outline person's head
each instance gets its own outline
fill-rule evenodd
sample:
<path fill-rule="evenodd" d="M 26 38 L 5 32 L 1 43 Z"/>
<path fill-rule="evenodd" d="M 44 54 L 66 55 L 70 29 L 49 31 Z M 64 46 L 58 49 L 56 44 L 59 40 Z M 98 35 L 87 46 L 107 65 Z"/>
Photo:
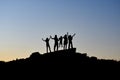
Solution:
<path fill-rule="evenodd" d="M 65 33 L 64 37 L 68 36 L 66 35 Z"/>
<path fill-rule="evenodd" d="M 46 40 L 49 40 L 47 37 Z"/>
<path fill-rule="evenodd" d="M 55 38 L 57 38 L 57 35 L 55 35 Z"/>

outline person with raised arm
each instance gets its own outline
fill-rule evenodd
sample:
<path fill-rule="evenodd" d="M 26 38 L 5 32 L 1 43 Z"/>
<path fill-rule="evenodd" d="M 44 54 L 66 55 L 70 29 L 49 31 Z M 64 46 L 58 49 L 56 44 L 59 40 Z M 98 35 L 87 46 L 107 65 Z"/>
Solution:
<path fill-rule="evenodd" d="M 69 43 L 68 44 L 68 49 L 73 48 L 73 41 L 72 43 L 73 37 L 77 34 L 72 34 L 74 35 L 69 35 L 68 38 Z"/>
<path fill-rule="evenodd" d="M 61 35 L 59 38 L 59 47 L 63 47 L 63 43 L 62 40 L 63 42 L 63 37 Z"/>
<path fill-rule="evenodd" d="M 68 39 L 68 31 L 67 34 L 65 34 L 63 38 L 64 38 L 64 50 L 67 49 Z"/>
<path fill-rule="evenodd" d="M 49 45 L 50 38 L 46 38 L 45 40 L 42 38 L 43 41 L 46 42 L 46 51 L 48 54 L 48 48 L 51 53 L 50 43 Z"/>
<path fill-rule="evenodd" d="M 58 43 L 59 39 L 58 38 L 56 34 L 54 38 L 53 39 L 51 35 L 50 38 L 54 40 L 54 51 L 58 51 Z"/>

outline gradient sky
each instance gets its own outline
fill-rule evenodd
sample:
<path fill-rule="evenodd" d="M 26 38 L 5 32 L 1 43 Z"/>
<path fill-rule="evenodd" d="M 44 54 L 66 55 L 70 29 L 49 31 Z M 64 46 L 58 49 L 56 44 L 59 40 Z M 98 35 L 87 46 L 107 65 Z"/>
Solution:
<path fill-rule="evenodd" d="M 56 34 L 59 36 L 64 35 L 67 31 L 71 34 L 76 33 L 76 35 L 74 38 L 74 45 L 77 49 L 77 52 L 86 53 L 90 56 L 95 56 L 99 58 L 112 59 L 120 60 L 120 0 L 0 0 L 0 60 L 8 61 L 11 60 L 18 58 L 25 58 L 29 56 L 32 52 L 37 52 L 38 50 L 41 54 L 42 53 L 46 52 L 45 48 L 45 44 L 41 39 L 41 38 L 45 38 L 50 36 L 50 35 L 54 36 Z M 53 51 L 53 40 L 51 40 L 51 45 Z"/>

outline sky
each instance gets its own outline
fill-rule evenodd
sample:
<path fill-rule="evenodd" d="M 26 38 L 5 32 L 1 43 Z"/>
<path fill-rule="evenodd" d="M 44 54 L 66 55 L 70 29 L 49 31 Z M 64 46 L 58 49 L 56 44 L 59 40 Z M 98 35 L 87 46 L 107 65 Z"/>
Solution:
<path fill-rule="evenodd" d="M 46 52 L 45 46 L 45 42 L 42 41 L 42 38 L 47 38 L 45 37 L 53 36 L 56 34 L 59 36 L 63 35 L 67 33 L 72 34 L 76 33 L 76 35 L 73 40 L 74 47 L 78 48 L 77 49 L 77 52 L 82 53 L 87 53 L 89 57 L 90 56 L 95 56 L 101 59 L 111 59 L 120 60 L 120 0 L 0 0 L 0 61 L 8 61 L 16 59 L 24 58 L 29 57 L 31 53 L 36 52 L 40 52 L 41 54 Z M 53 40 L 50 40 L 50 44 L 53 52 L 53 47 L 54 43 Z"/>

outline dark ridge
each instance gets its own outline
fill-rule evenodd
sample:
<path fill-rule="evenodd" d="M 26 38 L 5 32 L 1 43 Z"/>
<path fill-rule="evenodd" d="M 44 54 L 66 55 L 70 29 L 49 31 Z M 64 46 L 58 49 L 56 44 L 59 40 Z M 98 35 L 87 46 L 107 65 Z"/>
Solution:
<path fill-rule="evenodd" d="M 5 73 L 10 74 L 14 77 L 13 75 L 19 75 L 19 77 L 28 75 L 28 77 L 33 77 L 39 79 L 41 78 L 41 75 L 39 74 L 46 75 L 46 79 L 47 78 L 48 78 L 47 76 L 50 76 L 54 78 L 56 74 L 57 75 L 59 79 L 59 77 L 63 77 L 63 75 L 68 78 L 73 77 L 73 75 L 78 76 L 78 79 L 81 79 L 83 74 L 83 76 L 95 75 L 100 74 L 100 76 L 107 75 L 105 74 L 110 74 L 114 75 L 114 73 L 119 73 L 119 67 L 120 61 L 113 60 L 99 59 L 96 57 L 91 57 L 87 56 L 87 53 L 78 53 L 76 52 L 76 48 L 72 48 L 74 49 L 62 50 L 58 51 L 49 53 L 41 54 L 39 52 L 35 52 L 30 55 L 30 56 L 26 58 L 13 60 L 8 62 L 0 61 L 0 71 L 1 73 Z M 82 78 L 86 78 L 88 77 L 84 77 Z M 3 74 L 5 75 L 7 74 Z"/>
<path fill-rule="evenodd" d="M 77 65 L 75 66 L 86 64 L 101 64 L 99 65 L 104 64 L 111 65 L 120 64 L 120 61 L 113 60 L 99 59 L 98 58 L 93 56 L 94 57 L 91 57 L 87 56 L 87 53 L 78 53 L 76 52 L 76 48 L 74 48 L 72 49 L 62 50 L 54 52 L 42 54 L 38 53 L 40 52 L 35 52 L 30 55 L 30 57 L 23 59 L 17 59 L 12 61 L 6 62 L 2 61 L 1 60 L 0 65 L 7 64 L 29 64 L 44 65 L 42 66 L 47 65 Z"/>

